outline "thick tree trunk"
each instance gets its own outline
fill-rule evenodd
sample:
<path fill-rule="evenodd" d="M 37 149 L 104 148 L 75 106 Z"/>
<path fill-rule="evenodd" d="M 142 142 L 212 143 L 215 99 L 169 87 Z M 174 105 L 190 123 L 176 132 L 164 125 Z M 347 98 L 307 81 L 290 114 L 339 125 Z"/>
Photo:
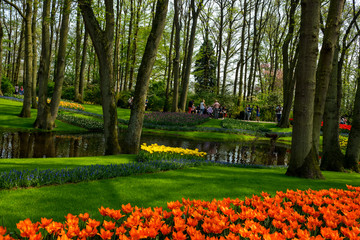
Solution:
<path fill-rule="evenodd" d="M 352 126 L 349 137 L 345 157 L 345 168 L 347 168 L 357 172 L 360 172 L 359 164 L 360 158 L 360 74 L 358 71 L 357 84 L 357 89 L 356 93 L 354 106 L 353 111 L 353 119 Z M 358 56 L 358 69 L 360 69 L 360 56 Z"/>
<path fill-rule="evenodd" d="M 49 130 L 53 128 L 50 124 L 50 107 L 47 102 L 47 98 L 48 78 L 50 70 L 50 50 L 51 46 L 50 37 L 50 29 L 49 31 L 50 24 L 49 20 L 50 12 L 50 6 L 51 0 L 43 0 L 42 23 L 42 45 L 41 50 L 40 63 L 38 75 L 39 83 L 39 93 L 38 106 L 37 117 L 34 124 L 35 129 L 36 128 L 46 129 Z"/>
<path fill-rule="evenodd" d="M 33 59 L 32 36 L 32 26 L 31 22 L 32 18 L 32 7 L 33 1 L 31 0 L 27 0 L 26 3 L 25 27 L 25 72 L 24 95 L 23 106 L 20 114 L 18 115 L 21 117 L 27 118 L 31 117 L 31 111 L 32 91 L 33 63 Z"/>
<path fill-rule="evenodd" d="M 186 104 L 188 91 L 190 74 L 192 61 L 192 57 L 194 48 L 194 45 L 196 34 L 197 23 L 198 17 L 203 6 L 202 7 L 203 0 L 200 1 L 197 10 L 195 10 L 195 0 L 191 0 L 192 16 L 193 21 L 189 43 L 187 56 L 186 65 L 184 71 L 184 75 L 185 74 L 183 79 L 181 95 L 180 107 L 182 111 L 185 111 Z"/>
<path fill-rule="evenodd" d="M 320 56 L 318 64 L 318 68 L 316 74 L 316 89 L 314 103 L 313 137 L 314 145 L 316 147 L 316 151 L 318 152 L 320 133 L 321 123 L 323 119 L 323 116 L 327 91 L 332 70 L 332 66 L 333 57 L 340 30 L 341 22 L 340 22 L 345 0 L 331 0 L 325 29 L 322 47 L 320 52 Z"/>
<path fill-rule="evenodd" d="M 180 37 L 181 27 L 179 19 L 179 11 L 181 4 L 181 0 L 175 0 L 174 3 L 175 12 L 174 15 L 175 35 L 175 57 L 173 61 L 174 82 L 173 97 L 172 108 L 172 112 L 177 112 L 178 108 L 178 100 L 179 84 L 180 56 Z"/>
<path fill-rule="evenodd" d="M 32 34 L 33 54 L 33 59 L 32 63 L 33 67 L 32 74 L 33 74 L 32 79 L 32 108 L 36 109 L 38 105 L 37 103 L 36 96 L 37 76 L 37 60 L 38 56 L 37 51 L 37 36 L 36 29 L 37 17 L 38 7 L 39 3 L 38 0 L 34 0 L 34 4 L 32 20 Z"/>
<path fill-rule="evenodd" d="M 319 166 L 316 152 L 313 145 L 312 137 L 314 101 L 316 77 L 316 65 L 317 61 L 320 14 L 320 0 L 301 0 L 301 7 L 302 10 L 301 15 L 300 37 L 299 46 L 299 56 L 295 74 L 296 80 L 296 88 L 294 108 L 294 124 L 292 140 L 292 152 L 289 166 L 285 175 L 309 178 L 323 178 Z"/>
<path fill-rule="evenodd" d="M 96 18 L 88 0 L 78 0 L 79 5 L 84 19 L 86 28 L 92 40 L 97 55 L 99 60 L 100 85 L 101 91 L 103 113 L 105 142 L 105 155 L 118 154 L 120 151 L 118 136 L 118 130 L 117 111 L 115 97 L 115 83 L 113 77 L 113 51 L 114 29 L 114 17 L 113 0 L 105 0 L 105 6 L 106 10 L 105 17 L 106 20 L 105 31 L 101 30 L 99 23 Z"/>
<path fill-rule="evenodd" d="M 162 35 L 165 25 L 166 18 L 168 5 L 168 0 L 158 0 L 157 2 L 155 18 L 154 18 L 151 31 L 149 36 L 147 42 L 141 64 L 139 68 L 137 77 L 133 107 L 130 118 L 129 123 L 128 129 L 126 135 L 126 143 L 127 147 L 126 152 L 131 153 L 138 153 L 140 146 L 140 140 L 142 129 L 145 110 L 145 102 L 147 94 L 151 72 L 156 58 L 157 51 Z"/>
<path fill-rule="evenodd" d="M 321 169 L 329 171 L 343 171 L 344 165 L 344 156 L 341 151 L 339 143 L 339 109 L 337 105 L 337 96 L 338 98 L 337 90 L 337 68 L 339 47 L 337 47 L 334 54 L 333 61 L 333 66 L 330 80 L 327 94 L 324 112 L 323 137 L 323 155 L 321 161 Z"/>

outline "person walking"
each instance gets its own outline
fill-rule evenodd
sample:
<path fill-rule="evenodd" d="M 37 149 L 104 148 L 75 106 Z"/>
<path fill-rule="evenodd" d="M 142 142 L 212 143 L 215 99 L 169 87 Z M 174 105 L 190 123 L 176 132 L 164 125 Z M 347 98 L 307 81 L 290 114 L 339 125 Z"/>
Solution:
<path fill-rule="evenodd" d="M 256 119 L 259 123 L 260 117 L 260 107 L 258 106 L 256 106 Z"/>
<path fill-rule="evenodd" d="M 193 107 L 194 101 L 192 100 L 190 100 L 188 106 L 188 113 L 191 114 Z"/>
<path fill-rule="evenodd" d="M 200 115 L 204 114 L 206 106 L 205 104 L 205 100 L 203 99 L 201 103 L 200 101 Z"/>
<path fill-rule="evenodd" d="M 253 108 L 250 107 L 250 105 L 248 105 L 247 112 L 247 118 L 249 119 L 246 119 L 250 121 L 251 115 Z"/>
<path fill-rule="evenodd" d="M 217 119 L 218 119 L 219 115 L 220 108 L 220 104 L 216 99 L 213 105 L 214 111 L 214 118 Z"/>
<path fill-rule="evenodd" d="M 276 108 L 276 112 L 277 122 L 280 123 L 282 112 L 283 109 L 279 104 Z"/>

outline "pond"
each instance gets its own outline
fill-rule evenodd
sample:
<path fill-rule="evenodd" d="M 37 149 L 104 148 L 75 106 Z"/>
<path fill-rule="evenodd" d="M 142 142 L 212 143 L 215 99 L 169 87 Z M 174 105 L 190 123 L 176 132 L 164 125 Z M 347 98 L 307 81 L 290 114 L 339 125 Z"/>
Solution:
<path fill-rule="evenodd" d="M 57 157 L 71 157 L 94 156 L 99 156 L 104 154 L 104 147 L 105 141 L 102 133 L 72 134 L 40 133 L 18 132 L 6 132 L 0 134 L 0 158 L 34 158 Z M 179 147 L 193 149 L 197 148 L 201 151 L 207 152 L 207 160 L 247 164 L 274 165 L 287 165 L 290 156 L 289 149 L 286 145 L 280 145 L 273 142 L 270 145 L 270 140 L 265 142 L 258 141 L 246 142 L 216 142 L 181 139 L 177 137 L 168 137 L 156 135 L 143 135 L 141 139 L 141 143 L 164 145 L 174 147 Z M 124 134 L 120 134 L 120 144 L 123 148 L 124 142 Z"/>

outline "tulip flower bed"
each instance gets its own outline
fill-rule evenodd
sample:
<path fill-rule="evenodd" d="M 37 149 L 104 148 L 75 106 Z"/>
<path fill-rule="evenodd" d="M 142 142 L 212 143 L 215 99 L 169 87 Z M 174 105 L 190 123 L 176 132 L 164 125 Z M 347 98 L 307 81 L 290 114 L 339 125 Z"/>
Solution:
<path fill-rule="evenodd" d="M 348 137 L 342 136 L 340 134 L 339 139 L 339 143 L 340 147 L 342 150 L 346 150 L 348 142 Z"/>
<path fill-rule="evenodd" d="M 144 117 L 144 123 L 151 124 L 161 125 L 180 126 L 194 126 L 205 122 L 209 120 L 209 116 L 207 115 L 191 114 L 185 113 L 163 112 L 153 112 L 151 113 L 146 113 Z"/>
<path fill-rule="evenodd" d="M 205 152 L 201 152 L 197 149 L 194 150 L 181 148 L 179 147 L 168 147 L 163 145 L 153 144 L 149 146 L 145 143 L 141 145 L 141 150 L 137 156 L 137 161 L 142 162 L 158 160 L 158 159 L 165 160 L 181 159 L 196 160 L 202 160 L 205 158 L 206 154 Z"/>
<path fill-rule="evenodd" d="M 182 199 L 182 203 L 178 202 L 167 202 L 167 210 L 157 207 L 153 209 L 133 207 L 129 204 L 123 206 L 118 210 L 101 207 L 99 211 L 103 217 L 102 221 L 95 220 L 87 213 L 81 213 L 77 216 L 70 213 L 65 217 L 66 221 L 62 223 L 56 222 L 51 219 L 42 218 L 40 222 L 33 222 L 29 219 L 21 221 L 16 225 L 20 233 L 7 234 L 6 227 L 0 227 L 0 240 L 25 239 L 39 240 L 44 239 L 56 239 L 60 240 L 77 239 L 101 239 L 105 240 L 118 239 L 124 240 L 133 239 L 175 239 L 179 240 L 192 239 L 207 239 L 211 240 L 224 239 L 360 239 L 360 187 L 347 186 L 348 190 L 339 189 L 298 191 L 288 190 L 284 192 L 279 192 L 273 197 L 266 193 L 243 200 L 227 198 L 209 201 Z"/>
<path fill-rule="evenodd" d="M 245 122 L 234 119 L 224 119 L 222 122 L 222 126 L 223 128 L 232 129 L 240 129 L 247 130 L 255 132 L 269 132 L 271 131 L 267 128 L 262 126 L 258 126 L 248 122 Z"/>
<path fill-rule="evenodd" d="M 104 126 L 102 121 L 98 121 L 94 119 L 83 117 L 77 117 L 73 115 L 70 115 L 59 112 L 57 119 L 76 126 L 84 128 L 91 131 L 103 131 L 104 127 Z"/>

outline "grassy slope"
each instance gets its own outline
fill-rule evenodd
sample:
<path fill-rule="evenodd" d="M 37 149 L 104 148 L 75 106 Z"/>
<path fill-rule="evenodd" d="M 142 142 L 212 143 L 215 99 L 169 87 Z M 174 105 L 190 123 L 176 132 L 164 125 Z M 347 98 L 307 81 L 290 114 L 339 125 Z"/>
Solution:
<path fill-rule="evenodd" d="M 104 156 L 94 157 L 85 157 L 63 158 L 29 158 L 23 159 L 0 159 L 0 172 L 8 171 L 13 169 L 20 170 L 29 169 L 29 170 L 37 168 L 38 169 L 55 169 L 70 168 L 74 168 L 86 165 L 94 165 L 99 164 L 103 165 L 127 163 L 135 161 L 136 155 L 127 155 L 123 154 L 121 155 Z"/>
<path fill-rule="evenodd" d="M 178 200 L 182 198 L 210 200 L 215 198 L 220 199 L 228 197 L 244 199 L 245 196 L 250 197 L 254 194 L 258 195 L 263 191 L 273 195 L 278 191 L 286 191 L 286 189 L 300 190 L 313 189 L 346 188 L 346 184 L 360 186 L 360 175 L 354 173 L 350 174 L 330 172 L 322 172 L 327 180 L 314 180 L 294 178 L 285 176 L 285 169 L 246 169 L 219 167 L 201 167 L 150 174 L 140 175 L 90 182 L 38 188 L 0 191 L 0 224 L 3 218 L 5 225 L 13 229 L 18 221 L 27 218 L 37 221 L 42 217 L 53 218 L 58 221 L 64 221 L 64 216 L 68 213 L 78 214 L 84 212 L 88 212 L 98 220 L 102 219 L 97 209 L 101 206 L 120 209 L 122 204 L 130 203 L 142 207 L 166 206 L 166 202 Z"/>
<path fill-rule="evenodd" d="M 0 97 L 0 128 L 5 129 L 29 130 L 34 130 L 33 123 L 35 122 L 37 111 L 36 109 L 31 109 L 31 118 L 21 118 L 17 116 L 21 111 L 22 107 L 22 103 L 14 101 L 2 99 Z M 56 131 L 69 131 L 71 132 L 86 131 L 85 129 L 61 122 L 62 121 L 56 121 Z"/>

